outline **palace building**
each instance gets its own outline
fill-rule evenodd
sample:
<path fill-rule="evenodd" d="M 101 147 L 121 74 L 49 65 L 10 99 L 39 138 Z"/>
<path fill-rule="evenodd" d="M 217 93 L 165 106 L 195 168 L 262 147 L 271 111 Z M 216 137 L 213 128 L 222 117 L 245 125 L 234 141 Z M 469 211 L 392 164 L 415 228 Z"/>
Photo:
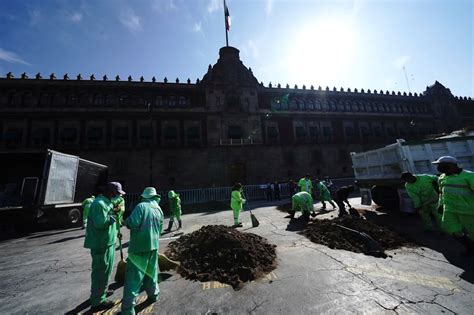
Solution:
<path fill-rule="evenodd" d="M 200 80 L 181 82 L 177 79 L 172 82 L 165 78 L 163 82 L 114 78 L 95 78 L 43 77 L 27 78 L 26 74 L 15 78 L 10 74 L 0 80 L 0 152 L 37 152 L 48 148 L 71 154 L 109 166 L 109 178 L 123 182 L 126 191 L 137 192 L 151 184 L 162 189 L 181 189 L 231 185 L 239 181 L 245 184 L 257 184 L 280 180 L 297 179 L 309 172 L 314 177 L 352 177 L 350 153 L 380 147 L 401 138 L 408 140 L 417 139 L 474 125 L 474 101 L 470 98 L 453 96 L 450 90 L 437 81 L 421 94 L 371 90 L 343 89 L 302 86 L 263 85 L 240 60 L 238 48 L 224 47 L 220 50 L 218 60 Z"/>

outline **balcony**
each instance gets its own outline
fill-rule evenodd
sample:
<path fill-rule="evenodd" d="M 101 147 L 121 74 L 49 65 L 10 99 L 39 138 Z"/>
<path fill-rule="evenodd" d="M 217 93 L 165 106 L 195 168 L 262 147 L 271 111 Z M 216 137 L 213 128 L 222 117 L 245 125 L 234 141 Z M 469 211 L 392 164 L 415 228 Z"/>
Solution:
<path fill-rule="evenodd" d="M 237 146 L 250 145 L 257 145 L 262 144 L 262 142 L 258 140 L 255 140 L 251 138 L 249 139 L 220 139 L 220 145 L 224 146 L 225 145 L 233 145 Z"/>

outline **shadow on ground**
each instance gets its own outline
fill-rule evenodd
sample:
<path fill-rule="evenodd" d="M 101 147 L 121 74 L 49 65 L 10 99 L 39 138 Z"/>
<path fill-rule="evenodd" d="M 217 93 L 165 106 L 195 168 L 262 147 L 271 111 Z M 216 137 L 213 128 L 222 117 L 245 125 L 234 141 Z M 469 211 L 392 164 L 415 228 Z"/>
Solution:
<path fill-rule="evenodd" d="M 425 232 L 420 218 L 416 215 L 403 213 L 397 210 L 393 210 L 378 208 L 378 213 L 371 211 L 361 211 L 368 221 L 369 220 L 379 225 L 387 227 L 403 236 L 411 242 L 431 249 L 442 254 L 450 263 L 465 271 L 460 277 L 466 281 L 474 284 L 474 257 L 467 257 L 463 256 L 464 247 L 450 236 L 437 232 Z"/>

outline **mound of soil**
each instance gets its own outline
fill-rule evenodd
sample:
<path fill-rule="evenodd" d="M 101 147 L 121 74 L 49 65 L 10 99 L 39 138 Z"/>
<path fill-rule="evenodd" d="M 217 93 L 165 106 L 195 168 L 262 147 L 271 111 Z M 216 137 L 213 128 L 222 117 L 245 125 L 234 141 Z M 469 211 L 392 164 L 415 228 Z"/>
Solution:
<path fill-rule="evenodd" d="M 165 254 L 170 258 L 182 262 L 178 268 L 178 273 L 187 279 L 203 281 L 217 281 L 231 285 L 235 289 L 241 288 L 244 283 L 258 278 L 273 270 L 276 266 L 276 258 L 275 245 L 270 244 L 263 238 L 257 235 L 249 233 L 243 233 L 233 228 L 221 225 L 209 225 L 189 234 L 184 235 L 169 244 Z"/>
<path fill-rule="evenodd" d="M 369 245 L 366 238 L 362 237 L 350 230 L 343 228 L 344 227 L 364 233 L 368 235 L 380 245 L 381 250 L 387 250 L 399 248 L 403 246 L 413 246 L 413 244 L 395 232 L 387 228 L 363 219 L 346 216 L 341 218 L 337 218 L 330 220 L 315 220 L 310 222 L 301 233 L 313 242 L 325 245 L 333 249 L 341 249 L 359 253 L 369 254 L 368 249 Z M 384 257 L 383 255 L 377 257 Z"/>

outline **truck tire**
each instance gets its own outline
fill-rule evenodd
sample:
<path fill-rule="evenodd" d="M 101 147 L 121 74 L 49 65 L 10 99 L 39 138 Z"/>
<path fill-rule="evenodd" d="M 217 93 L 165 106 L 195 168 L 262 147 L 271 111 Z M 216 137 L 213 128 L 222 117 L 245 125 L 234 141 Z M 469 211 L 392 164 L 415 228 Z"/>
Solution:
<path fill-rule="evenodd" d="M 371 189 L 372 200 L 378 205 L 382 207 L 383 209 L 388 210 L 394 210 L 399 208 L 399 198 L 398 194 L 397 189 L 389 186 L 382 186 L 374 185 Z"/>
<path fill-rule="evenodd" d="M 76 208 L 71 208 L 66 211 L 64 217 L 65 223 L 68 225 L 75 226 L 79 225 L 82 221 L 81 222 L 82 216 L 82 212 L 80 209 Z"/>

